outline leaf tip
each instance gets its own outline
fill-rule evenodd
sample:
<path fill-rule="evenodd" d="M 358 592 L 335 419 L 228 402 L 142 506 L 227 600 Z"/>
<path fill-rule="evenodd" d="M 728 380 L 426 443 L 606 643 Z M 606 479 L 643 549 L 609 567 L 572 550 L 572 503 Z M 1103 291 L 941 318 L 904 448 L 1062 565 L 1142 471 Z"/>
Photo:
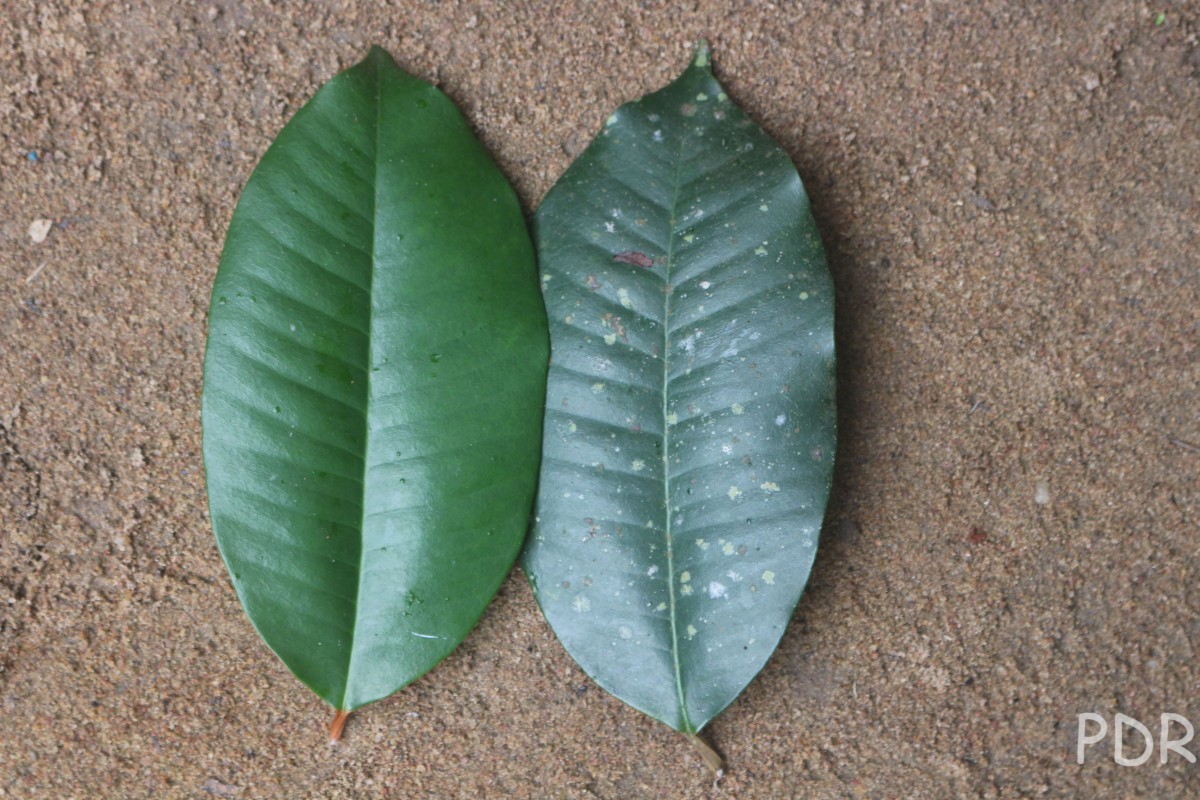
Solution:
<path fill-rule="evenodd" d="M 347 710 L 338 709 L 329 727 L 330 745 L 336 745 L 340 741 L 346 722 L 351 712 Z"/>
<path fill-rule="evenodd" d="M 385 48 L 377 44 L 371 46 L 365 60 L 377 66 L 382 65 L 396 66 L 396 62 Z"/>
<path fill-rule="evenodd" d="M 693 65 L 698 68 L 710 69 L 711 65 L 711 48 L 707 40 L 702 38 L 697 41 L 694 52 Z"/>

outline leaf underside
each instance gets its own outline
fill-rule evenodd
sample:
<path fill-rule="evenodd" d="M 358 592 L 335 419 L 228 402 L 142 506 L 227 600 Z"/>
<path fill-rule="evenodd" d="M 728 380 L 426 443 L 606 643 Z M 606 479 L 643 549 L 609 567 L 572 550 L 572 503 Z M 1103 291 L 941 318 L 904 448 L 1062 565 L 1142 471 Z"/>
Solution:
<path fill-rule="evenodd" d="M 532 248 L 516 196 L 453 104 L 440 91 L 400 70 L 385 52 L 375 47 L 364 61 L 331 80 L 283 129 L 248 181 L 230 226 L 213 293 L 203 392 L 204 451 L 211 517 L 217 540 L 245 610 L 264 640 L 302 681 L 337 709 L 352 709 L 388 695 L 428 671 L 466 636 L 507 574 L 523 540 L 536 481 L 548 346 Z"/>
<path fill-rule="evenodd" d="M 801 180 L 785 152 L 729 100 L 710 72 L 705 46 L 689 69 L 670 86 L 620 108 L 547 196 L 535 216 L 535 236 L 551 335 L 551 361 L 535 527 L 522 557 L 540 606 L 559 639 L 586 672 L 617 698 L 683 732 L 696 732 L 738 696 L 776 648 L 810 572 L 830 485 L 836 438 L 832 284 Z"/>

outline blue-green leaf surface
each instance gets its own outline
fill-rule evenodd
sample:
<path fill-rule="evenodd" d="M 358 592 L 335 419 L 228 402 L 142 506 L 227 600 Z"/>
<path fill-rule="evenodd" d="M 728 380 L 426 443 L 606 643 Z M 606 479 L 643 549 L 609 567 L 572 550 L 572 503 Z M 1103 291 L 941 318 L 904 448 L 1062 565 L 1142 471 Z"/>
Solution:
<path fill-rule="evenodd" d="M 302 681 L 337 709 L 348 710 L 385 696 L 428 671 L 464 638 L 508 573 L 525 533 L 536 481 L 548 344 L 531 243 L 515 194 L 451 102 L 440 91 L 400 70 L 378 47 L 364 61 L 333 79 L 286 125 L 251 176 L 231 222 L 213 293 L 203 392 L 204 451 L 212 526 L 246 612 L 267 643 Z"/>
<path fill-rule="evenodd" d="M 551 361 L 536 523 L 522 561 L 543 611 L 560 640 L 586 672 L 618 698 L 685 733 L 698 731 L 738 695 L 774 651 L 809 575 L 827 498 L 836 442 L 832 286 L 804 188 L 786 153 L 729 99 L 710 72 L 706 46 L 684 74 L 665 89 L 617 109 L 599 135 L 548 194 L 535 216 L 535 234 L 551 336 Z"/>

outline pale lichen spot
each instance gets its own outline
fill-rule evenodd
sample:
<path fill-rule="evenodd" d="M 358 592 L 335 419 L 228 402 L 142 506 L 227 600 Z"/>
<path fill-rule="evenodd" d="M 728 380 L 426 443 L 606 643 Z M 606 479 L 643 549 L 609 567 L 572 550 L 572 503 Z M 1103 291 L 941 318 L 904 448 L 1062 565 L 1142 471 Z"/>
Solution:
<path fill-rule="evenodd" d="M 577 432 L 577 425 L 574 421 L 570 421 L 567 426 L 568 433 L 573 433 Z"/>
<path fill-rule="evenodd" d="M 645 461 L 640 459 L 636 459 L 631 462 L 631 468 L 636 472 L 642 471 L 645 467 Z"/>
<path fill-rule="evenodd" d="M 773 585 L 775 580 L 775 574 L 772 570 L 767 570 L 762 573 L 762 578 L 763 582 L 767 585 Z"/>
<path fill-rule="evenodd" d="M 723 453 L 727 455 L 732 454 L 733 450 L 732 446 L 729 444 L 723 444 L 721 448 Z"/>
<path fill-rule="evenodd" d="M 738 487 L 734 486 L 730 486 L 727 494 L 731 500 L 735 501 L 742 495 L 742 491 Z"/>
<path fill-rule="evenodd" d="M 754 251 L 755 255 L 760 256 L 766 256 L 767 252 L 766 248 L 762 246 L 758 246 Z"/>
<path fill-rule="evenodd" d="M 685 103 L 680 106 L 680 112 L 683 117 L 691 117 L 695 115 L 697 111 L 697 107 L 692 103 Z"/>
<path fill-rule="evenodd" d="M 576 595 L 571 604 L 577 613 L 587 613 L 590 609 L 590 601 L 585 597 Z"/>
<path fill-rule="evenodd" d="M 621 626 L 619 629 L 619 633 L 620 637 L 624 640 L 628 640 L 632 638 L 633 634 L 632 630 L 627 626 Z"/>
<path fill-rule="evenodd" d="M 696 95 L 696 100 L 700 102 L 705 102 L 709 99 L 706 93 L 701 92 Z"/>
<path fill-rule="evenodd" d="M 761 484 L 760 489 L 769 494 L 779 492 L 780 488 L 777 483 L 768 481 Z"/>
<path fill-rule="evenodd" d="M 656 607 L 656 611 L 662 611 L 667 610 L 668 606 L 666 602 L 660 602 Z"/>
<path fill-rule="evenodd" d="M 605 389 L 605 384 L 599 382 L 591 385 L 591 391 L 596 394 L 602 393 Z"/>
<path fill-rule="evenodd" d="M 660 129 L 653 131 L 653 141 L 658 142 L 662 142 L 664 139 L 663 133 Z"/>
<path fill-rule="evenodd" d="M 768 205 L 764 203 L 759 206 L 759 210 L 762 212 L 767 212 L 769 211 L 769 207 Z"/>
<path fill-rule="evenodd" d="M 799 299 L 803 301 L 807 300 L 810 296 L 808 292 L 801 292 L 799 296 Z"/>
<path fill-rule="evenodd" d="M 692 594 L 693 590 L 690 584 L 686 584 L 682 586 L 680 591 L 682 596 L 687 596 Z"/>
<path fill-rule="evenodd" d="M 714 581 L 709 583 L 707 591 L 710 599 L 718 599 L 727 598 L 727 587 L 719 582 Z"/>
<path fill-rule="evenodd" d="M 678 417 L 676 413 L 672 412 L 667 415 L 666 420 L 667 424 L 672 426 L 678 424 Z"/>
<path fill-rule="evenodd" d="M 689 571 L 683 571 L 680 576 L 680 583 L 684 584 L 688 583 L 691 579 L 691 575 Z"/>
<path fill-rule="evenodd" d="M 695 238 L 693 234 L 687 234 L 682 237 L 685 242 L 689 244 L 693 242 Z"/>
<path fill-rule="evenodd" d="M 722 547 L 722 552 L 726 555 L 733 555 L 735 552 L 735 548 L 732 542 L 725 542 Z"/>
<path fill-rule="evenodd" d="M 623 288 L 618 288 L 618 300 L 623 307 L 628 309 L 632 308 L 633 304 L 627 289 Z"/>
<path fill-rule="evenodd" d="M 566 315 L 563 320 L 565 324 L 569 324 L 573 323 L 573 315 Z"/>
<path fill-rule="evenodd" d="M 712 286 L 711 282 L 707 281 L 701 281 L 699 285 L 702 290 L 708 290 Z"/>
<path fill-rule="evenodd" d="M 744 406 L 739 403 L 734 403 L 731 407 L 732 413 L 735 415 L 742 415 L 744 412 Z"/>
<path fill-rule="evenodd" d="M 614 334 L 608 334 L 603 337 L 605 344 L 610 346 L 615 345 L 615 343 L 618 335 Z"/>
<path fill-rule="evenodd" d="M 658 571 L 659 567 L 656 565 L 651 565 L 646 572 L 647 576 L 653 577 Z"/>
<path fill-rule="evenodd" d="M 699 538 L 695 540 L 696 545 L 702 550 L 707 550 L 710 546 L 708 542 L 703 538 Z"/>
<path fill-rule="evenodd" d="M 742 575 L 735 570 L 731 570 L 726 573 L 726 575 L 731 581 L 738 582 L 742 580 Z"/>
<path fill-rule="evenodd" d="M 728 99 L 727 95 L 723 92 L 721 92 L 717 95 L 717 99 L 722 102 L 724 102 L 728 100 Z"/>
<path fill-rule="evenodd" d="M 774 424 L 780 427 L 786 424 L 787 420 L 787 414 L 780 414 L 774 418 Z"/>
<path fill-rule="evenodd" d="M 610 126 L 614 124 L 618 121 L 618 114 L 614 113 L 607 118 L 605 125 Z"/>
<path fill-rule="evenodd" d="M 615 233 L 615 223 L 611 222 L 604 222 L 606 233 Z"/>
<path fill-rule="evenodd" d="M 694 638 L 698 632 L 694 626 L 689 624 L 686 629 L 686 633 L 689 640 Z"/>

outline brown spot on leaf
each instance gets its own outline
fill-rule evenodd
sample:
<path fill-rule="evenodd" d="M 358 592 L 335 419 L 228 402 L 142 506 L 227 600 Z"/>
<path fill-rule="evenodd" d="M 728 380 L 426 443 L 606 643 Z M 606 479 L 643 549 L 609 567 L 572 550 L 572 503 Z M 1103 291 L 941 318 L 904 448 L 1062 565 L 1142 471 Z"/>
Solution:
<path fill-rule="evenodd" d="M 628 342 L 627 331 L 620 318 L 610 313 L 605 313 L 602 318 L 603 324 L 610 329 L 623 341 Z"/>
<path fill-rule="evenodd" d="M 654 264 L 654 259 L 645 253 L 630 250 L 615 254 L 612 259 L 618 262 L 631 264 L 643 268 L 651 268 Z"/>

